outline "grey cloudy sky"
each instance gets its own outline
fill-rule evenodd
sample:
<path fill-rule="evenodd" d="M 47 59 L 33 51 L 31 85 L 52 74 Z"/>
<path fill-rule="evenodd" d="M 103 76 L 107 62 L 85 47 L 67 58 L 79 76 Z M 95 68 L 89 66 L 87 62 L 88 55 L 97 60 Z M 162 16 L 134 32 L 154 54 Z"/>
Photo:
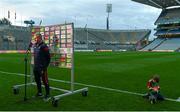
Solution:
<path fill-rule="evenodd" d="M 19 25 L 23 25 L 22 21 L 31 19 L 35 21 L 37 25 L 41 21 L 39 20 L 43 20 L 42 25 L 46 25 L 64 23 L 65 21 L 68 22 L 74 22 L 76 27 L 83 27 L 87 24 L 88 27 L 95 28 L 100 28 L 102 29 L 106 27 L 106 4 L 108 3 L 112 3 L 113 9 L 112 8 L 113 12 L 110 15 L 110 28 L 113 29 L 132 29 L 136 28 L 141 29 L 151 29 L 155 28 L 154 23 L 161 11 L 161 10 L 148 6 L 133 2 L 130 0 L 0 0 L 0 17 L 7 17 L 7 11 L 10 10 L 11 12 L 11 20 L 13 24 Z M 17 14 L 17 18 L 15 22 L 14 15 L 15 11 Z"/>

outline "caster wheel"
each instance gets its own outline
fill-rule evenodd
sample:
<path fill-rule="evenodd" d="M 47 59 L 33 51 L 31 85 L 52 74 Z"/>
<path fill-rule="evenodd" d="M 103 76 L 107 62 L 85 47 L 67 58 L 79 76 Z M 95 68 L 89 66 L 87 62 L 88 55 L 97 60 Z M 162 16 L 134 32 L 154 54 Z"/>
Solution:
<path fill-rule="evenodd" d="M 54 107 L 58 107 L 58 100 L 54 100 L 53 98 L 52 103 L 52 104 Z"/>
<path fill-rule="evenodd" d="M 87 96 L 88 95 L 88 91 L 82 91 L 82 96 Z"/>
<path fill-rule="evenodd" d="M 15 95 L 19 94 L 19 89 L 17 88 L 13 88 L 13 92 Z"/>

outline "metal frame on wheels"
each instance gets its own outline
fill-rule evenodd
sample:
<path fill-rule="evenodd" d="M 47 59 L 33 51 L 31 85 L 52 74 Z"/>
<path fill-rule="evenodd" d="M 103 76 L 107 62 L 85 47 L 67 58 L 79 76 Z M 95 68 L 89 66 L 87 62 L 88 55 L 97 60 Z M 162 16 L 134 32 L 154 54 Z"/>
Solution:
<path fill-rule="evenodd" d="M 87 87 L 75 90 L 74 87 L 74 24 L 72 23 L 68 23 L 70 24 L 63 24 L 66 25 L 72 25 L 72 38 L 71 42 L 72 40 L 71 58 L 71 66 L 66 68 L 72 69 L 71 70 L 71 77 L 70 90 L 62 89 L 63 88 L 49 87 L 53 90 L 55 90 L 63 92 L 63 94 L 60 94 L 52 97 L 52 102 L 53 106 L 57 107 L 58 105 L 58 103 L 59 99 L 60 99 L 66 96 L 72 95 L 78 93 L 80 93 L 81 91 L 82 95 L 83 96 L 87 96 L 88 90 L 88 88 Z M 19 85 L 15 85 L 13 86 L 14 94 L 18 94 L 19 92 L 19 88 L 25 86 L 25 87 L 28 86 L 36 85 L 36 84 L 33 80 L 33 75 L 31 72 L 30 78 L 30 82 L 28 83 L 23 84 Z M 67 32 L 66 30 L 66 34 L 67 36 Z M 32 69 L 32 66 L 31 67 Z"/>

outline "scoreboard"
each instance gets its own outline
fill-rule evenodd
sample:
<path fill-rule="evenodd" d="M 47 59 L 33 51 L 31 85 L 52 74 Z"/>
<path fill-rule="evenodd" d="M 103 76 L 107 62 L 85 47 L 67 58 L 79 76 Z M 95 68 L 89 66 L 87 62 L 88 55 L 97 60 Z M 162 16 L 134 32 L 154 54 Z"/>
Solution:
<path fill-rule="evenodd" d="M 73 50 L 73 23 L 69 23 L 71 24 L 52 25 L 48 26 L 36 26 L 32 28 L 32 41 L 31 39 L 32 44 L 35 44 L 35 37 L 38 33 L 42 35 L 43 39 L 44 42 L 46 43 L 50 50 L 51 58 L 51 65 L 63 68 L 71 68 L 72 66 Z M 32 62 L 31 62 L 33 65 L 33 55 L 32 58 Z M 33 51 L 34 50 L 30 51 L 33 52 Z"/>

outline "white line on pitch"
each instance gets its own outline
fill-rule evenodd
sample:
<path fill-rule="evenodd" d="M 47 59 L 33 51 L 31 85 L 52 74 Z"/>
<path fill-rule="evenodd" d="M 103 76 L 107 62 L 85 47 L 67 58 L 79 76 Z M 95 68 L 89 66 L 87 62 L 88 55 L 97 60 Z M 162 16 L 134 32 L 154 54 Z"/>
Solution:
<path fill-rule="evenodd" d="M 133 92 L 122 90 L 110 88 L 99 86 L 85 84 L 81 83 L 76 83 L 76 82 L 73 84 L 81 86 L 85 86 L 89 87 L 94 88 L 105 90 L 117 92 L 122 93 L 134 95 L 142 96 L 145 94 Z M 0 71 L 0 73 L 7 74 L 17 75 L 20 76 L 24 76 L 24 74 L 20 73 L 14 73 L 10 72 Z M 68 81 L 61 80 L 50 78 L 49 79 L 49 80 L 57 82 L 60 82 L 69 84 L 72 82 Z M 165 98 L 166 100 L 176 102 L 180 102 L 179 100 L 170 98 Z M 27 75 L 27 77 L 30 77 L 30 75 Z"/>

